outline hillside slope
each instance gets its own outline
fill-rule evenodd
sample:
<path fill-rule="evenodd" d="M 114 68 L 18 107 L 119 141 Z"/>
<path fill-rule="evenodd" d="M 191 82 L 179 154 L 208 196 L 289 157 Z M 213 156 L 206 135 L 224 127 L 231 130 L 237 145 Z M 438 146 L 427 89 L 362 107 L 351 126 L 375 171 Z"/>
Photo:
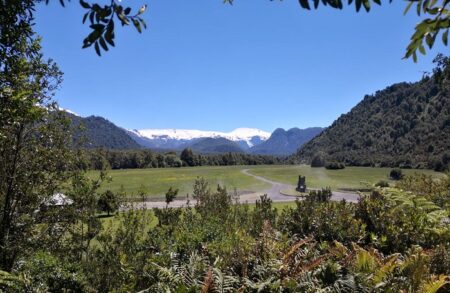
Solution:
<path fill-rule="evenodd" d="M 125 130 L 121 128 L 104 118 L 95 116 L 83 117 L 77 116 L 70 113 L 66 112 L 67 117 L 70 119 L 73 130 L 73 145 L 86 148 L 94 148 L 103 147 L 109 149 L 138 149 L 142 147 L 132 139 Z"/>
<path fill-rule="evenodd" d="M 414 167 L 444 169 L 449 164 L 450 152 L 450 84 L 447 78 L 442 79 L 443 74 L 426 78 L 416 83 L 401 83 L 390 86 L 383 90 L 367 96 L 347 114 L 343 115 L 319 135 L 301 148 L 295 156 L 297 161 L 304 162 L 310 162 L 313 156 L 320 154 L 327 160 L 344 162 L 349 165 L 374 166 L 372 165 Z"/>
<path fill-rule="evenodd" d="M 199 139 L 188 146 L 195 152 L 200 153 L 227 153 L 229 152 L 234 153 L 241 153 L 245 152 L 239 145 L 238 143 L 221 137 L 217 138 L 205 138 Z"/>
<path fill-rule="evenodd" d="M 319 127 L 305 128 L 307 129 L 292 128 L 286 131 L 286 130 L 279 128 L 274 131 L 268 140 L 267 140 L 262 143 L 251 148 L 250 151 L 253 154 L 275 155 L 284 156 L 289 155 L 293 153 L 306 143 L 319 134 L 324 129 Z"/>

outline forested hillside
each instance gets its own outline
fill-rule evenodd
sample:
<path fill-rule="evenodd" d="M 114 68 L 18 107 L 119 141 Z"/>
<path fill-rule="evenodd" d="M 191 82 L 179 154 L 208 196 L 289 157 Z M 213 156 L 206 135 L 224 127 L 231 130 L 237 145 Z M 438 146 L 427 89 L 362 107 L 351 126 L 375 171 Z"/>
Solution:
<path fill-rule="evenodd" d="M 429 168 L 440 170 L 446 169 L 450 160 L 450 71 L 448 58 L 438 57 L 436 60 L 437 66 L 432 75 L 414 83 L 397 83 L 372 95 L 368 95 L 348 113 L 340 117 L 328 128 L 298 151 L 295 156 L 297 161 L 308 162 L 315 156 L 323 156 L 326 160 L 344 162 L 349 165 L 374 166 L 372 165 Z"/>
<path fill-rule="evenodd" d="M 202 138 L 189 145 L 190 148 L 195 151 L 201 153 L 226 153 L 230 152 L 235 153 L 241 153 L 245 152 L 237 143 L 227 139 L 223 138 Z"/>
<path fill-rule="evenodd" d="M 311 127 L 306 129 L 292 128 L 287 131 L 281 128 L 276 129 L 271 135 L 269 139 L 260 144 L 255 146 L 250 149 L 251 153 L 256 154 L 267 154 L 283 156 L 289 155 L 293 153 L 300 147 L 322 132 L 323 128 L 317 127 Z"/>
<path fill-rule="evenodd" d="M 127 133 L 126 131 L 104 118 L 96 116 L 82 117 L 65 112 L 68 118 L 70 119 L 73 131 L 72 137 L 74 145 L 86 148 L 95 148 L 102 147 L 110 149 L 138 149 L 142 147 L 134 141 Z"/>

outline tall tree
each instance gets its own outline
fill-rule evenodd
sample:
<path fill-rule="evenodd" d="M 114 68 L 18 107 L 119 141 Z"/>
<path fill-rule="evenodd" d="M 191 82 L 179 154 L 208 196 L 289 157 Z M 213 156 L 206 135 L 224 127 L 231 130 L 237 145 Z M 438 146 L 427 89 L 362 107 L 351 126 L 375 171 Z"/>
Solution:
<path fill-rule="evenodd" d="M 57 115 L 49 115 L 56 108 L 51 99 L 61 80 L 62 75 L 55 63 L 51 60 L 45 60 L 41 52 L 39 41 L 32 29 L 33 17 L 32 13 L 34 1 L 1 1 L 0 10 L 0 177 L 0 269 L 11 270 L 15 260 L 28 252 L 37 243 L 44 243 L 51 232 L 56 237 L 60 236 L 54 226 L 59 225 L 57 218 L 52 222 L 37 228 L 36 224 L 42 219 L 41 207 L 60 187 L 67 178 L 67 171 L 72 161 L 67 146 L 67 129 L 63 120 Z"/>

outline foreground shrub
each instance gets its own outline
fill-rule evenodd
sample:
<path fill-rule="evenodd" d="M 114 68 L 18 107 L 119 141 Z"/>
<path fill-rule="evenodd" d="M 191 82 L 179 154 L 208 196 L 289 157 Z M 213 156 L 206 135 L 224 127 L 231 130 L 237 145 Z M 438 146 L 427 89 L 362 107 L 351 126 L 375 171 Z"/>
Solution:
<path fill-rule="evenodd" d="M 306 201 L 322 202 L 326 202 L 330 200 L 332 196 L 332 192 L 330 188 L 328 186 L 327 188 L 319 190 L 313 190 L 308 193 L 310 194 L 306 196 Z"/>
<path fill-rule="evenodd" d="M 389 187 L 389 183 L 385 180 L 382 180 L 378 181 L 375 185 L 375 187 L 380 187 L 382 188 Z"/>
<path fill-rule="evenodd" d="M 362 221 L 354 217 L 355 211 L 354 205 L 344 202 L 326 202 L 304 201 L 296 201 L 296 207 L 283 210 L 279 218 L 279 229 L 291 235 L 297 235 L 300 237 L 312 236 L 319 241 L 331 241 L 335 240 L 346 243 L 359 242 L 366 237 L 365 226 Z"/>

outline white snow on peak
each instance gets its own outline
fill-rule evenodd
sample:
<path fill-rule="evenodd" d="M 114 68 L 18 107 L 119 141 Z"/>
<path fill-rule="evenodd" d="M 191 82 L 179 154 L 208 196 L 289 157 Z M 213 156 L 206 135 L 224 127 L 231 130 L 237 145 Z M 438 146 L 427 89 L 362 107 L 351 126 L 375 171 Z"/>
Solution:
<path fill-rule="evenodd" d="M 254 144 L 251 141 L 254 136 L 258 137 L 262 140 L 266 140 L 270 137 L 270 133 L 264 131 L 259 129 L 247 128 L 238 128 L 230 132 L 208 131 L 195 130 L 183 129 L 153 129 L 133 130 L 129 130 L 132 132 L 140 136 L 150 139 L 163 139 L 170 140 L 168 139 L 181 140 L 190 140 L 198 138 L 208 138 L 206 137 L 217 138 L 222 137 L 228 139 L 232 141 L 245 141 L 250 147 Z"/>
<path fill-rule="evenodd" d="M 70 114 L 81 117 L 80 115 L 68 109 L 63 108 L 59 106 L 58 105 L 58 109 L 61 111 L 64 111 Z"/>

